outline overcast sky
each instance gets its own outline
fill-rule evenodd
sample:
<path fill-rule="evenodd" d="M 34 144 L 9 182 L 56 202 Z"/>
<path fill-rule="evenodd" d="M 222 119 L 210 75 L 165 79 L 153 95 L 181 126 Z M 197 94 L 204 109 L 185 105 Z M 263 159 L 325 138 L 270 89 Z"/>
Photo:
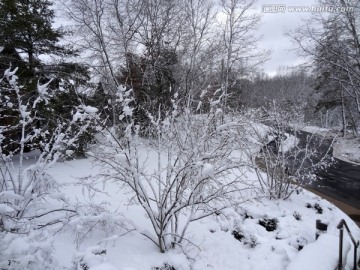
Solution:
<path fill-rule="evenodd" d="M 303 0 L 299 1 L 287 0 L 258 0 L 257 9 L 262 15 L 262 22 L 259 30 L 263 37 L 262 41 L 260 43 L 260 47 L 272 50 L 271 58 L 263 67 L 265 72 L 271 75 L 275 74 L 279 66 L 291 66 L 299 64 L 304 60 L 293 51 L 289 51 L 292 49 L 293 45 L 289 39 L 284 36 L 284 29 L 294 29 L 300 25 L 304 19 L 309 17 L 310 13 L 302 12 L 295 13 L 286 11 L 277 13 L 268 13 L 261 11 L 265 6 L 263 5 L 277 5 L 296 6 L 316 6 L 316 0 Z"/>

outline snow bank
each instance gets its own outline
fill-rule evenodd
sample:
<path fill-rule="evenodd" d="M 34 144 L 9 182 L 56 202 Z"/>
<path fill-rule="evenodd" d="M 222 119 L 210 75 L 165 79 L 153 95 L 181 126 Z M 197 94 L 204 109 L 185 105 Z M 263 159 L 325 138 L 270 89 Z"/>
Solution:
<path fill-rule="evenodd" d="M 337 260 L 338 236 L 337 225 L 342 217 L 346 220 L 355 238 L 360 240 L 360 231 L 352 221 L 332 204 L 307 191 L 299 189 L 287 200 L 269 200 L 264 198 L 241 204 L 235 208 L 222 211 L 223 215 L 214 215 L 200 221 L 191 224 L 188 232 L 181 248 L 162 254 L 152 242 L 138 233 L 133 232 L 120 237 L 113 237 L 121 233 L 108 234 L 104 231 L 93 231 L 85 242 L 80 246 L 81 251 L 100 243 L 106 247 L 106 260 L 100 255 L 96 255 L 98 261 L 93 264 L 90 269 L 101 270 L 139 270 L 162 266 L 166 264 L 171 265 L 177 270 L 196 270 L 219 269 L 224 270 L 253 269 L 284 270 L 299 256 L 306 257 L 305 261 L 321 256 L 325 256 L 325 248 L 310 248 L 315 240 L 315 222 L 318 218 L 328 223 L 328 235 L 333 237 L 335 251 L 330 260 Z M 126 217 L 141 225 L 141 229 L 149 229 L 149 222 L 140 206 L 129 202 L 130 195 L 128 191 L 120 188 L 114 183 L 106 186 L 98 185 L 93 187 L 104 191 L 91 198 L 93 202 L 107 205 L 108 209 L 117 213 L 121 213 Z M 85 201 L 89 199 L 81 191 L 80 187 L 70 184 L 76 182 L 71 176 L 82 176 L 96 173 L 96 167 L 91 167 L 91 160 L 77 160 L 66 163 L 59 163 L 52 169 L 58 181 L 68 183 L 63 188 L 65 193 L 76 201 Z M 65 233 L 56 236 L 55 245 L 56 251 L 56 258 L 68 267 L 72 257 L 76 251 L 76 247 L 73 243 L 74 239 L 73 232 Z M 273 231 L 269 232 L 258 223 L 263 218 L 274 218 L 278 220 L 277 228 Z M 210 163 L 199 163 L 199 168 L 202 175 L 212 177 L 212 167 Z M 235 239 L 232 232 L 236 229 L 245 236 L 242 241 Z M 255 176 L 249 171 L 246 176 L 252 180 Z M 121 153 L 116 158 L 120 162 L 124 158 Z M 301 247 L 306 251 L 304 255 L 297 250 Z M 316 210 L 315 205 L 323 210 L 321 214 Z M 149 160 L 156 160 L 150 155 Z M 301 269 L 317 269 L 305 267 Z M 311 250 L 306 253 L 307 248 Z"/>
<path fill-rule="evenodd" d="M 4 215 L 9 214 L 15 212 L 15 210 L 11 207 L 5 204 L 0 203 L 0 215 Z"/>
<path fill-rule="evenodd" d="M 354 137 L 351 135 L 345 137 L 339 137 L 339 131 L 333 130 L 335 129 L 322 128 L 314 126 L 307 126 L 302 128 L 303 131 L 323 136 L 329 136 L 333 138 L 336 137 L 336 141 L 333 145 L 333 156 L 343 161 L 353 163 L 360 164 L 360 141 L 359 137 Z"/>
<path fill-rule="evenodd" d="M 284 134 L 288 137 L 283 141 L 281 143 L 280 151 L 284 153 L 288 152 L 289 151 L 295 147 L 298 143 L 299 139 L 298 139 L 294 136 L 287 133 L 286 134 Z"/>
<path fill-rule="evenodd" d="M 305 126 L 307 127 L 302 127 L 301 130 L 307 132 L 315 134 L 326 135 L 330 133 L 331 133 L 332 130 L 327 128 L 323 128 L 315 126 Z"/>
<path fill-rule="evenodd" d="M 75 254 L 79 254 L 78 250 L 84 251 L 76 262 L 87 261 L 90 270 L 140 270 L 171 265 L 177 270 L 198 270 L 217 269 L 221 270 L 258 269 L 276 270 L 321 269 L 297 265 L 296 260 L 305 261 L 324 256 L 331 267 L 337 259 L 338 235 L 337 225 L 342 217 L 346 220 L 355 238 L 360 240 L 360 230 L 346 215 L 330 203 L 300 188 L 286 200 L 267 200 L 259 190 L 258 200 L 250 201 L 246 191 L 240 195 L 249 202 L 237 204 L 233 207 L 191 224 L 181 247 L 164 254 L 160 253 L 158 249 L 151 241 L 135 231 L 125 234 L 121 231 L 107 231 L 96 228 L 92 230 L 79 226 L 85 221 L 89 220 L 95 223 L 103 223 L 108 212 L 114 217 L 120 213 L 137 224 L 144 230 L 149 230 L 151 225 L 143 209 L 133 201 L 133 195 L 116 182 L 103 185 L 101 183 L 93 184 L 92 189 L 102 191 L 93 195 L 83 191 L 74 177 L 84 177 L 97 174 L 99 168 L 92 166 L 91 159 L 82 159 L 56 164 L 50 171 L 60 185 L 60 189 L 74 202 L 91 202 L 94 207 L 98 205 L 103 207 L 104 213 L 94 217 L 74 219 L 68 226 L 79 228 L 87 238 L 77 246 L 74 242 L 79 232 L 70 230 L 55 234 L 53 243 L 55 259 L 62 264 L 56 269 L 71 269 L 74 265 L 72 259 Z M 327 239 L 315 242 L 315 222 L 318 218 L 328 223 L 328 236 L 334 240 Z M 200 162 L 198 169 L 202 176 L 212 177 L 214 172 L 211 163 Z M 275 231 L 268 231 L 258 223 L 265 218 L 278 220 Z M 325 254 L 326 247 L 318 247 L 321 241 L 334 247 L 333 256 Z M 144 157 L 152 161 L 149 171 L 156 165 L 156 159 L 148 152 L 141 150 Z M 254 173 L 250 169 L 244 172 L 244 178 L 255 179 Z M 0 199 L 12 198 L 13 194 L 0 193 Z M 121 163 L 126 159 L 120 152 L 115 161 Z M 106 250 L 106 254 L 102 254 L 102 249 L 86 249 L 98 245 Z M 243 238 L 239 240 L 233 236 L 236 229 Z M 10 250 L 6 245 L 0 252 L 0 256 Z M 17 245 L 30 247 L 30 243 L 22 243 L 19 239 Z M 22 253 L 21 249 L 10 248 L 15 251 Z M 323 209 L 321 214 L 315 207 Z M 298 251 L 303 246 L 303 251 Z M 301 255 L 304 259 L 298 259 Z"/>
<path fill-rule="evenodd" d="M 334 235 L 322 234 L 316 242 L 309 244 L 302 249 L 295 258 L 289 265 L 286 270 L 299 270 L 310 269 L 323 270 L 336 269 L 339 255 L 338 250 L 339 237 Z M 344 241 L 344 255 L 348 253 L 350 249 L 350 244 L 348 241 Z"/>
<path fill-rule="evenodd" d="M 333 155 L 337 158 L 343 160 L 347 162 L 352 162 L 358 164 L 360 164 L 360 138 L 356 137 L 357 138 L 337 138 L 336 142 L 333 146 Z"/>
<path fill-rule="evenodd" d="M 77 267 L 77 269 L 99 270 L 119 270 L 118 268 L 108 262 L 107 263 L 106 250 L 98 246 L 93 246 L 88 248 L 87 247 L 86 251 L 77 253 L 74 258 L 74 263 Z"/>

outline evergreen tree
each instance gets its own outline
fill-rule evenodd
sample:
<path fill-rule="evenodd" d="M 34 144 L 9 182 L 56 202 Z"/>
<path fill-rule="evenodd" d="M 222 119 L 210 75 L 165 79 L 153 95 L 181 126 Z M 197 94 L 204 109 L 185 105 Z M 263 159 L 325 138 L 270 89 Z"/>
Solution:
<path fill-rule="evenodd" d="M 112 112 L 113 109 L 111 105 L 111 94 L 105 92 L 104 88 L 102 84 L 103 83 L 99 83 L 95 89 L 94 94 L 90 97 L 89 98 L 87 103 L 91 106 L 96 107 L 99 109 L 98 114 L 99 118 L 103 121 L 103 124 L 107 126 L 111 126 L 114 122 L 112 118 L 113 115 Z"/>
<path fill-rule="evenodd" d="M 51 1 L 45 0 L 2 0 L 0 3 L 0 45 L 1 49 L 0 60 L 0 71 L 2 75 L 10 66 L 19 68 L 17 74 L 19 78 L 21 94 L 25 100 L 32 101 L 36 96 L 37 84 L 49 83 L 48 103 L 40 106 L 39 114 L 34 124 L 39 128 L 46 129 L 51 132 L 58 124 L 63 119 L 69 119 L 73 110 L 70 109 L 80 104 L 82 98 L 76 89 L 85 85 L 89 78 L 87 68 L 76 63 L 66 61 L 66 58 L 76 55 L 76 52 L 63 45 L 59 45 L 59 41 L 65 34 L 62 30 L 54 28 L 52 24 L 55 16 Z M 17 115 L 11 112 L 12 107 L 7 109 L 7 116 Z M 10 121 L 4 116 L 0 120 L 3 124 Z M 56 60 L 44 62 L 42 56 Z M 14 141 L 18 140 L 15 134 L 12 139 Z"/>
<path fill-rule="evenodd" d="M 127 68 L 123 68 L 120 80 L 121 83 L 133 89 L 135 105 L 135 117 L 137 122 L 145 124 L 149 121 L 148 116 L 149 113 L 157 116 L 160 108 L 162 118 L 171 109 L 171 100 L 178 87 L 175 77 L 174 72 L 178 62 L 176 53 L 168 49 L 163 48 L 158 50 L 156 54 L 140 56 L 130 53 L 126 56 L 127 64 Z"/>
<path fill-rule="evenodd" d="M 59 29 L 54 29 L 52 25 L 55 15 L 51 8 L 52 4 L 49 0 L 3 0 L 0 4 L 0 22 L 2 27 L 0 29 L 0 45 L 13 53 L 16 52 L 21 56 L 26 63 L 26 69 L 23 68 L 18 75 L 21 78 L 27 78 L 31 77 L 36 80 L 40 78 L 47 79 L 51 78 L 61 80 L 68 79 L 86 80 L 87 69 L 77 64 L 67 62 L 62 60 L 65 57 L 76 55 L 76 52 L 65 46 L 57 44 L 65 33 Z M 40 55 L 54 56 L 58 56 L 59 60 L 58 63 L 46 64 L 40 60 Z M 10 58 L 7 64 L 12 63 Z M 2 64 L 6 63 L 3 58 Z M 57 84 L 54 81 L 53 86 Z"/>
<path fill-rule="evenodd" d="M 327 116 L 329 111 L 339 112 L 337 119 L 339 119 L 343 128 L 343 134 L 345 135 L 346 126 L 347 126 L 348 111 L 351 105 L 351 100 L 349 100 L 348 95 L 344 89 L 343 83 L 348 80 L 346 71 L 344 68 L 344 62 L 348 62 L 348 54 L 350 49 L 346 40 L 346 36 L 339 26 L 337 20 L 329 20 L 324 26 L 324 32 L 321 40 L 316 47 L 315 60 L 315 70 L 316 74 L 315 93 L 319 98 L 316 105 L 316 111 L 326 111 L 325 119 L 326 125 L 330 121 Z M 329 123 L 335 125 L 339 123 Z"/>
<path fill-rule="evenodd" d="M 68 55 L 72 51 L 67 50 L 62 46 L 57 45 L 60 38 L 63 37 L 63 33 L 59 30 L 53 29 L 52 24 L 54 17 L 54 11 L 50 9 L 51 3 L 46 0 L 19 0 L 15 1 L 11 0 L 3 0 L 0 4 L 0 20 L 2 26 L 0 30 L 0 45 L 12 48 L 16 48 L 19 53 L 24 53 L 27 57 L 29 70 L 35 73 L 37 68 L 42 65 L 38 57 L 42 54 Z"/>

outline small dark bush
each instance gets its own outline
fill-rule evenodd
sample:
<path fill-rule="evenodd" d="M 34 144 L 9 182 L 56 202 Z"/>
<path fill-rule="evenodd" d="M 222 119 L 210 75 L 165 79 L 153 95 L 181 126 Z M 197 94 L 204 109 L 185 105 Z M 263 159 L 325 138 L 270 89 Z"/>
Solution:
<path fill-rule="evenodd" d="M 233 235 L 235 239 L 241 242 L 243 242 L 244 245 L 248 245 L 251 248 L 253 248 L 258 244 L 257 239 L 256 237 L 252 235 L 248 236 L 245 236 L 240 230 L 236 229 L 234 230 L 233 230 L 231 234 Z"/>
<path fill-rule="evenodd" d="M 306 206 L 308 208 L 314 208 L 317 212 L 318 214 L 322 214 L 323 212 L 323 210 L 321 206 L 317 203 L 313 204 L 315 205 L 313 206 L 309 203 L 307 203 Z"/>
<path fill-rule="evenodd" d="M 297 247 L 298 251 L 302 250 L 303 248 L 308 242 L 304 237 L 299 237 L 299 239 L 298 237 L 296 241 L 297 243 Z"/>
<path fill-rule="evenodd" d="M 80 258 L 80 260 L 79 265 L 81 270 L 88 270 L 91 268 L 88 266 L 88 262 L 84 261 L 84 257 L 82 258 Z M 106 252 L 108 251 L 101 249 L 103 250 L 100 250 L 92 252 L 92 254 L 99 256 L 106 255 Z"/>
<path fill-rule="evenodd" d="M 275 218 L 264 218 L 260 220 L 259 221 L 259 225 L 263 226 L 267 231 L 272 232 L 270 231 L 275 231 L 277 228 L 278 220 Z"/>
<path fill-rule="evenodd" d="M 253 248 L 258 245 L 257 238 L 255 236 L 251 235 L 250 234 L 250 238 L 245 240 L 244 243 L 245 245 L 249 245 L 251 249 L 252 248 Z"/>
<path fill-rule="evenodd" d="M 241 232 L 237 230 L 233 230 L 231 234 L 233 235 L 235 239 L 241 242 L 244 238 L 245 237 Z"/>
<path fill-rule="evenodd" d="M 176 270 L 174 267 L 166 263 L 162 266 L 158 267 L 152 267 L 151 270 Z"/>
<path fill-rule="evenodd" d="M 297 220 L 301 220 L 301 214 L 296 211 L 293 213 L 294 218 Z"/>
<path fill-rule="evenodd" d="M 85 270 L 89 270 L 89 268 L 87 264 L 85 263 L 80 263 L 80 269 Z"/>
<path fill-rule="evenodd" d="M 314 207 L 318 214 L 322 214 L 323 212 L 323 210 L 321 206 L 317 203 L 314 205 Z"/>

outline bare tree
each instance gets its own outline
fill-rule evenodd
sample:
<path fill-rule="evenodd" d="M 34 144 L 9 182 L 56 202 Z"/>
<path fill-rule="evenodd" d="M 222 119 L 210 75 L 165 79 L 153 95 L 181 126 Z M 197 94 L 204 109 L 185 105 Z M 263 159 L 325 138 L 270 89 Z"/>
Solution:
<path fill-rule="evenodd" d="M 306 121 L 313 121 L 313 111 L 310 112 L 309 107 L 314 108 L 315 106 L 312 99 L 314 81 L 313 76 L 307 68 L 302 66 L 298 66 L 296 67 L 281 67 L 275 76 L 271 77 L 263 73 L 254 72 L 254 74 L 249 78 L 240 78 L 236 79 L 229 89 L 233 95 L 237 97 L 229 100 L 228 107 L 233 108 L 249 108 L 253 109 L 264 108 L 268 109 L 272 107 L 274 101 L 283 104 L 287 103 L 287 107 L 294 105 L 306 115 Z"/>
<path fill-rule="evenodd" d="M 227 101 L 229 93 L 229 89 L 233 83 L 231 80 L 232 73 L 238 73 L 237 76 L 243 76 L 252 69 L 251 68 L 263 62 L 266 58 L 266 53 L 258 51 L 256 46 L 259 38 L 254 35 L 254 31 L 258 26 L 260 19 L 259 15 L 251 12 L 254 7 L 255 1 L 253 0 L 222 0 L 220 4 L 219 22 L 221 34 L 222 42 L 220 43 L 222 48 L 221 51 L 222 56 L 221 63 L 222 68 L 221 73 L 222 90 L 223 88 L 224 95 L 223 110 L 226 111 L 227 105 Z"/>
<path fill-rule="evenodd" d="M 117 87 L 124 83 L 138 93 L 142 91 L 143 100 L 138 99 L 139 94 L 134 96 L 134 102 L 147 103 L 158 109 L 158 104 L 154 101 L 157 97 L 146 92 L 148 87 L 158 85 L 162 78 L 163 70 L 168 70 L 168 66 L 164 66 L 164 59 L 171 54 L 176 58 L 176 64 L 171 67 L 174 76 L 171 88 L 165 91 L 178 92 L 183 105 L 190 106 L 196 98 L 196 103 L 202 100 L 210 98 L 217 89 L 225 85 L 225 93 L 234 80 L 229 77 L 237 77 L 246 70 L 256 66 L 264 60 L 264 54 L 257 51 L 256 44 L 258 39 L 253 33 L 259 21 L 260 17 L 251 12 L 255 2 L 246 0 L 222 1 L 218 7 L 215 2 L 202 0 L 180 1 L 149 0 L 145 1 L 133 0 L 69 0 L 67 12 L 75 22 L 78 32 L 78 43 L 93 61 L 94 69 L 102 79 L 107 92 L 112 93 L 113 97 L 112 105 L 115 106 Z M 129 65 L 134 66 L 134 59 L 138 60 L 137 69 L 141 76 L 133 73 Z M 114 109 L 113 118 L 117 117 Z M 143 88 L 139 92 L 139 85 Z"/>
<path fill-rule="evenodd" d="M 266 110 L 267 114 L 262 121 L 268 125 L 266 128 L 255 125 L 252 132 L 257 139 L 261 146 L 259 153 L 249 152 L 262 190 L 271 199 L 286 199 L 299 187 L 307 185 L 315 180 L 315 172 L 320 169 L 326 169 L 331 162 L 330 152 L 332 145 L 332 141 L 328 139 L 323 135 L 306 133 L 302 131 L 303 125 L 303 114 L 296 107 L 292 106 L 286 110 L 286 104 L 282 103 L 277 103 L 274 101 L 272 109 Z"/>
<path fill-rule="evenodd" d="M 82 0 L 70 0 L 66 1 L 62 1 L 63 7 L 69 18 L 74 22 L 73 31 L 76 35 L 76 39 L 72 38 L 78 50 L 83 52 L 84 61 L 91 69 L 96 79 L 95 80 L 99 82 L 106 93 L 110 94 L 111 99 L 112 117 L 112 124 L 116 125 L 118 117 L 116 101 L 117 89 L 120 85 L 119 79 L 119 70 L 122 65 L 126 65 L 126 56 L 134 44 L 134 37 L 138 30 L 142 18 L 139 16 L 142 9 L 142 1 L 130 0 L 126 1 L 118 0 L 94 0 L 90 1 Z"/>
<path fill-rule="evenodd" d="M 315 64 L 315 71 L 320 83 L 318 88 L 326 93 L 333 88 L 333 99 L 323 103 L 329 105 L 334 104 L 333 108 L 340 108 L 344 136 L 346 133 L 346 128 L 349 120 L 356 124 L 360 116 L 359 106 L 360 70 L 359 23 L 358 21 L 360 9 L 358 1 L 342 1 L 324 0 L 318 2 L 324 6 L 336 6 L 342 9 L 323 17 L 320 13 L 315 14 L 311 20 L 290 35 L 293 39 L 306 55 L 311 56 Z M 320 97 L 325 101 L 328 96 Z"/>
<path fill-rule="evenodd" d="M 185 89 L 183 95 L 186 100 L 186 106 L 188 107 L 192 105 L 194 101 L 197 104 L 202 91 L 206 89 L 212 81 L 212 76 L 214 73 L 214 61 L 217 57 L 216 55 L 218 42 L 214 38 L 214 33 L 216 14 L 216 7 L 213 1 L 199 0 L 193 0 L 184 2 L 184 18 L 183 22 L 186 30 L 181 44 L 180 53 L 182 63 L 184 70 L 181 75 L 182 82 L 181 87 Z"/>

